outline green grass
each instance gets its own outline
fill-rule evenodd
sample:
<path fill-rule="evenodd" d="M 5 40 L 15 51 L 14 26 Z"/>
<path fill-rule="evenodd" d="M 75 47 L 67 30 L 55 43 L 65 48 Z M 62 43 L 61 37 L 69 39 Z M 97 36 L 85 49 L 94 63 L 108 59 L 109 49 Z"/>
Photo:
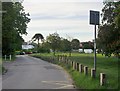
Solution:
<path fill-rule="evenodd" d="M 94 60 L 94 54 L 84 54 L 76 53 L 72 53 L 72 56 L 68 58 L 72 61 L 73 61 L 83 64 L 84 66 L 88 66 L 89 68 L 89 72 L 88 76 L 86 76 L 82 73 L 80 73 L 77 71 L 73 70 L 71 66 L 69 65 L 67 65 L 63 63 L 54 62 L 62 66 L 69 72 L 71 76 L 74 81 L 74 85 L 75 84 L 77 88 L 88 89 L 118 89 L 118 59 L 114 57 L 110 57 L 110 58 L 105 57 L 100 54 L 97 54 L 97 77 L 95 79 L 90 77 L 90 69 L 93 68 Z M 107 78 L 107 82 L 105 86 L 100 86 L 99 83 L 99 75 L 101 72 L 106 74 Z M 32 56 L 38 57 L 44 59 L 44 60 L 48 60 L 52 57 L 54 56 L 51 54 L 43 53 L 45 54 L 33 54 Z M 67 53 L 57 53 L 57 55 L 59 54 L 66 55 L 64 54 L 68 55 Z"/>

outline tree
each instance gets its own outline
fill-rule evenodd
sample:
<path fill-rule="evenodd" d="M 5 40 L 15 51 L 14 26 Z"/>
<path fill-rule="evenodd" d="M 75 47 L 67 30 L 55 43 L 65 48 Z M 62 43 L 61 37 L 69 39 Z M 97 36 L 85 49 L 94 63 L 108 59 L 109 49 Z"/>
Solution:
<path fill-rule="evenodd" d="M 75 49 L 76 50 L 80 48 L 80 43 L 78 39 L 73 39 L 71 42 L 72 49 Z"/>
<path fill-rule="evenodd" d="M 85 49 L 90 49 L 94 50 L 94 48 L 93 44 L 94 46 L 93 42 L 89 41 L 90 42 L 82 42 L 82 46 L 83 44 L 82 48 Z"/>
<path fill-rule="evenodd" d="M 49 46 L 53 51 L 55 56 L 55 52 L 60 49 L 61 37 L 60 39 L 59 34 L 55 33 L 52 33 L 54 34 L 50 34 L 49 37 L 48 35 L 46 40 L 49 45 Z"/>
<path fill-rule="evenodd" d="M 42 42 L 44 38 L 42 34 L 38 33 L 36 34 L 32 37 L 32 40 L 36 41 L 37 39 L 38 45 L 38 49 L 39 47 L 39 43 L 40 39 Z"/>
<path fill-rule="evenodd" d="M 103 53 L 107 56 L 109 56 L 113 53 L 117 55 L 119 55 L 120 49 L 120 35 L 119 37 L 120 33 L 120 29 L 119 25 L 120 26 L 119 22 L 120 16 L 119 17 L 120 13 L 119 11 L 120 7 L 120 1 L 116 2 L 104 2 L 104 8 L 102 10 L 103 14 L 102 12 L 102 25 L 99 26 L 98 34 L 98 38 L 97 41 L 99 49 L 102 49 Z"/>
<path fill-rule="evenodd" d="M 72 47 L 71 46 L 71 42 L 67 39 L 62 39 L 61 42 L 61 51 L 65 52 L 69 52 L 69 56 L 71 56 Z"/>
<path fill-rule="evenodd" d="M 29 17 L 28 19 L 29 14 L 27 14 L 24 12 L 24 8 L 21 3 L 17 2 L 16 3 L 8 2 L 3 2 L 2 5 L 2 11 L 6 11 L 6 13 L 3 13 L 2 18 L 2 53 L 3 55 L 7 55 L 11 54 L 13 55 L 15 54 L 15 50 L 21 49 L 21 44 L 22 46 L 23 39 L 21 35 L 26 34 L 27 34 L 26 30 L 27 26 L 27 23 L 31 22 L 30 21 Z"/>
<path fill-rule="evenodd" d="M 71 42 L 66 39 L 62 39 L 61 42 L 61 51 L 66 52 L 67 52 L 71 51 Z"/>

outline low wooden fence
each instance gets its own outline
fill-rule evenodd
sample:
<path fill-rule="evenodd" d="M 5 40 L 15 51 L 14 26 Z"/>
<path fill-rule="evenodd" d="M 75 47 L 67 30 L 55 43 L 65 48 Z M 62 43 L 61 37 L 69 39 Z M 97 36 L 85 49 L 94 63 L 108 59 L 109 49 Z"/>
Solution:
<path fill-rule="evenodd" d="M 61 62 L 65 64 L 70 65 L 73 69 L 74 70 L 79 71 L 77 72 L 84 73 L 86 77 L 87 75 L 88 77 L 89 73 L 90 73 L 90 76 L 95 79 L 96 77 L 96 72 L 94 68 L 88 68 L 88 66 L 85 66 L 80 63 L 73 61 L 70 60 L 68 56 L 64 55 L 58 55 L 50 59 L 51 64 L 52 63 L 56 61 L 57 60 L 59 62 Z M 103 86 L 106 84 L 106 74 L 104 73 L 100 73 L 100 85 Z M 56 60 L 55 61 L 55 59 L 56 59 Z M 89 71 L 90 69 L 90 72 Z"/>

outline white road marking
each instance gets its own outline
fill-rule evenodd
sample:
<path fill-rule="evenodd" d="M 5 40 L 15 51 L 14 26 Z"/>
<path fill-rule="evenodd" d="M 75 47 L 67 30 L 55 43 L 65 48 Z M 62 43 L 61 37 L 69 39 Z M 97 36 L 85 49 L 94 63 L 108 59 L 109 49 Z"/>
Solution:
<path fill-rule="evenodd" d="M 58 89 L 70 87 L 73 87 L 73 85 L 65 85 L 67 86 L 57 87 L 59 88 L 55 88 L 53 89 Z"/>
<path fill-rule="evenodd" d="M 41 81 L 44 83 L 57 85 L 60 85 L 62 87 L 54 88 L 52 89 L 61 89 L 62 88 L 73 87 L 73 85 L 67 83 L 70 83 L 67 81 Z"/>

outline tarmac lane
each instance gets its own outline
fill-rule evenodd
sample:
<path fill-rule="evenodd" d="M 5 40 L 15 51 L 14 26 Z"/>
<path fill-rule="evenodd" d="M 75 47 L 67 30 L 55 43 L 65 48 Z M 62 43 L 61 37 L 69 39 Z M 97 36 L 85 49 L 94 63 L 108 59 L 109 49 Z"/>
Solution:
<path fill-rule="evenodd" d="M 61 67 L 47 62 L 40 59 L 31 57 L 27 55 L 18 55 L 16 59 L 16 61 L 12 62 L 6 62 L 2 64 L 8 69 L 7 73 L 5 73 L 2 77 L 2 89 L 74 89 L 74 86 L 72 84 L 72 80 L 66 71 Z"/>

